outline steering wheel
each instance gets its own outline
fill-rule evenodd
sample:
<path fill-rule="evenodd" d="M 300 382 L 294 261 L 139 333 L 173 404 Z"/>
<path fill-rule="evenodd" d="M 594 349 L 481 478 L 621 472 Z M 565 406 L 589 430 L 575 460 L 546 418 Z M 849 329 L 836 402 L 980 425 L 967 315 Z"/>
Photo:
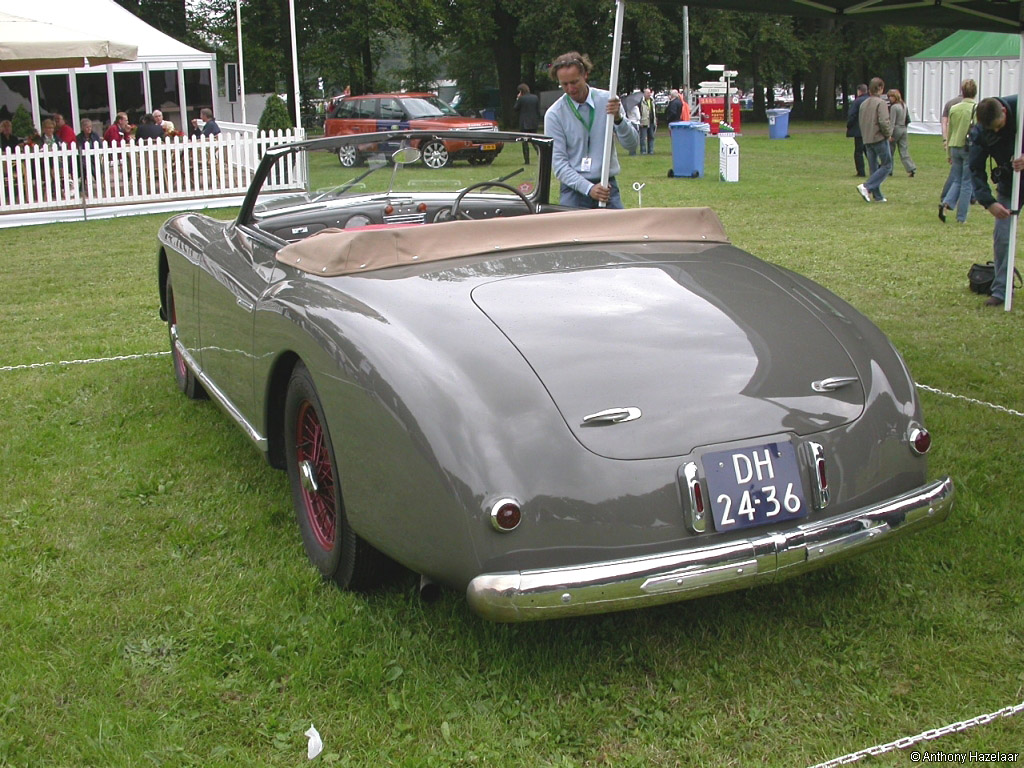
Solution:
<path fill-rule="evenodd" d="M 519 197 L 525 204 L 529 213 L 532 214 L 537 214 L 536 206 L 527 198 L 525 194 L 518 189 L 508 184 L 498 181 L 482 181 L 470 185 L 461 190 L 450 208 L 449 215 L 452 218 L 460 217 L 466 220 L 476 220 L 467 213 L 460 210 L 460 206 L 465 196 L 471 191 L 479 188 L 496 187 L 500 187 L 513 193 Z"/>

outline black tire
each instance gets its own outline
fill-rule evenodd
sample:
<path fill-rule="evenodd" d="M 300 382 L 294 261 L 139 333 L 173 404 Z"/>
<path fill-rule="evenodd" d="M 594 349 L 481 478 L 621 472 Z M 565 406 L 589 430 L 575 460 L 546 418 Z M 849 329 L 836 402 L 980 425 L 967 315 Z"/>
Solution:
<path fill-rule="evenodd" d="M 200 400 L 209 398 L 206 391 L 196 377 L 192 370 L 188 367 L 175 342 L 177 335 L 177 323 L 175 303 L 170 277 L 168 276 L 165 286 L 165 290 L 168 328 L 173 369 L 178 389 L 190 399 Z"/>
<path fill-rule="evenodd" d="M 300 362 L 293 371 L 288 386 L 285 404 L 285 447 L 288 473 L 296 516 L 308 558 L 318 569 L 325 580 L 332 581 L 342 589 L 364 590 L 379 586 L 393 570 L 392 562 L 357 535 L 347 523 L 336 460 L 324 412 L 308 369 Z"/>
<path fill-rule="evenodd" d="M 340 165 L 346 168 L 353 168 L 358 166 L 364 161 L 355 144 L 348 144 L 340 147 L 337 152 Z"/>
<path fill-rule="evenodd" d="M 428 167 L 435 170 L 444 168 L 450 165 L 452 161 L 446 146 L 443 141 L 436 139 L 431 139 L 421 145 L 419 148 L 421 152 L 422 162 Z"/>

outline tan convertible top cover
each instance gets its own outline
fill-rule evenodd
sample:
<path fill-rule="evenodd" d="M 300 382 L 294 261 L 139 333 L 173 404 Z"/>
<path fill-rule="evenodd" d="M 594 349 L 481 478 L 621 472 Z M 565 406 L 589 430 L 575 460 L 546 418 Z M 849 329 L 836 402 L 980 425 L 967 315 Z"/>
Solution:
<path fill-rule="evenodd" d="M 710 208 L 650 208 L 625 210 L 580 210 L 485 220 L 461 220 L 420 226 L 356 229 L 349 230 L 330 228 L 282 248 L 276 256 L 279 261 L 310 273 L 325 276 L 353 274 L 390 267 L 519 249 L 584 244 L 685 241 L 727 243 L 728 239 L 716 214 Z"/>

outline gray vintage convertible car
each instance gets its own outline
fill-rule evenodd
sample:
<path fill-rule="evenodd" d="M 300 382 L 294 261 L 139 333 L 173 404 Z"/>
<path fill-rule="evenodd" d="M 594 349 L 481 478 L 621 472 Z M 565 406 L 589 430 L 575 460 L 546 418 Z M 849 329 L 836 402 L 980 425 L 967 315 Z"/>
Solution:
<path fill-rule="evenodd" d="M 858 311 L 819 285 L 731 246 L 717 217 L 708 209 L 563 210 L 549 203 L 551 144 L 545 137 L 498 133 L 507 150 L 493 167 L 424 170 L 407 142 L 427 137 L 409 131 L 310 141 L 267 151 L 236 221 L 224 222 L 196 214 L 176 215 L 160 229 L 158 263 L 161 315 L 168 323 L 177 385 L 190 397 L 213 397 L 275 467 L 287 470 L 305 550 L 323 576 L 346 588 L 369 589 L 397 562 L 433 583 L 466 590 L 470 606 L 489 620 L 522 621 L 648 606 L 757 585 L 807 571 L 946 519 L 954 501 L 950 478 L 928 479 L 925 456 L 931 443 L 910 374 L 887 338 Z M 383 148 L 355 178 L 335 161 L 340 145 L 354 141 Z M 532 143 L 534 164 L 517 163 L 524 141 Z"/>

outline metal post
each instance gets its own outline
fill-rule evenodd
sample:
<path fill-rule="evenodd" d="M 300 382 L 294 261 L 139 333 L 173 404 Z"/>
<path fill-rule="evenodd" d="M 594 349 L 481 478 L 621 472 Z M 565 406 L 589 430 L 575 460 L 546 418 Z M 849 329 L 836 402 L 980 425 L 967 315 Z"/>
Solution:
<path fill-rule="evenodd" d="M 245 95 L 242 32 L 240 13 L 240 6 L 241 0 L 236 0 L 236 20 L 238 55 L 238 80 L 240 93 L 241 107 L 241 122 L 247 125 Z"/>
<path fill-rule="evenodd" d="M 1021 171 L 1014 170 L 1010 206 L 1012 217 L 1008 246 L 1006 283 L 1004 303 L 1004 310 L 1008 312 L 1012 307 L 1013 282 L 1019 215 L 1018 197 L 1021 184 Z M 1017 123 L 1013 151 L 1010 159 L 1021 155 L 1021 138 L 1024 134 L 1024 31 L 1021 34 L 1018 76 Z"/>
<path fill-rule="evenodd" d="M 684 92 L 688 105 L 690 102 L 691 89 L 690 72 L 690 56 L 689 33 L 688 6 L 683 6 L 683 24 L 684 46 L 683 52 L 684 80 Z"/>
<path fill-rule="evenodd" d="M 625 0 L 616 0 L 616 12 L 609 87 L 610 96 L 617 98 L 617 89 L 621 51 L 622 32 L 625 9 Z M 601 186 L 608 186 L 610 175 L 610 166 L 613 143 L 612 135 L 615 122 L 606 115 L 601 181 Z M 603 202 L 598 205 L 603 208 L 607 206 Z"/>
<path fill-rule="evenodd" d="M 295 118 L 296 133 L 301 129 L 300 98 L 298 67 L 297 58 L 296 29 L 295 21 L 294 0 L 289 0 L 290 27 L 291 37 L 292 59 L 293 78 L 295 94 L 294 114 Z"/>

